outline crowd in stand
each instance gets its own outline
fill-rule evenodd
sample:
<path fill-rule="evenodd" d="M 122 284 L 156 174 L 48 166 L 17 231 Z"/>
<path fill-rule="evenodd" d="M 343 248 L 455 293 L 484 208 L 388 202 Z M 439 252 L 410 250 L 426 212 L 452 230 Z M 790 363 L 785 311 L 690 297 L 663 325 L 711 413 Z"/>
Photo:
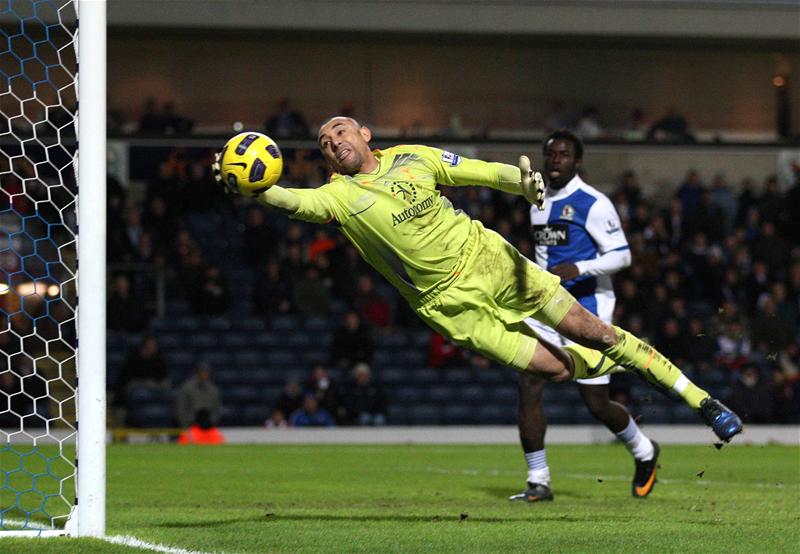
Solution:
<path fill-rule="evenodd" d="M 659 114 L 646 114 L 642 108 L 632 106 L 629 116 L 622 121 L 605 114 L 594 104 L 569 105 L 562 100 L 553 100 L 549 109 L 539 120 L 521 121 L 519 130 L 539 131 L 545 133 L 558 128 L 568 128 L 574 130 L 587 142 L 600 141 L 619 141 L 673 143 L 696 143 L 696 133 L 691 129 L 689 118 L 674 107 L 668 106 Z M 173 100 L 158 101 L 153 98 L 148 98 L 137 120 L 120 110 L 111 108 L 108 115 L 109 129 L 113 134 L 172 135 L 188 135 L 196 132 L 195 120 L 179 113 Z M 274 110 L 267 115 L 262 125 L 263 130 L 274 139 L 304 139 L 315 138 L 314 130 L 303 111 L 291 105 L 290 99 L 284 97 L 279 99 Z M 439 128 L 426 126 L 419 120 L 395 129 L 394 133 L 407 137 L 486 138 L 493 130 L 484 126 L 473 128 L 464 125 L 461 114 L 453 113 L 448 116 L 448 122 Z M 363 114 L 358 114 L 351 104 L 347 103 L 340 107 L 336 114 L 351 116 L 368 123 Z M 720 141 L 720 136 L 714 136 L 713 140 Z"/>

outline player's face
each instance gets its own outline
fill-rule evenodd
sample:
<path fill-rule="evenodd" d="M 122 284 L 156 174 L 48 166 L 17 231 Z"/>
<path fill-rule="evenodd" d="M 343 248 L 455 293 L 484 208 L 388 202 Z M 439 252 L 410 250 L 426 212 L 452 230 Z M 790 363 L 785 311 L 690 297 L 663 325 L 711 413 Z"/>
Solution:
<path fill-rule="evenodd" d="M 327 162 L 335 172 L 346 175 L 352 175 L 358 173 L 370 155 L 369 141 L 371 137 L 370 131 L 365 127 L 358 127 L 352 119 L 341 117 L 337 117 L 328 122 L 319 130 L 319 142 L 320 148 Z"/>
<path fill-rule="evenodd" d="M 544 152 L 545 166 L 545 177 L 548 186 L 555 189 L 559 189 L 565 186 L 575 175 L 580 165 L 580 161 L 575 158 L 574 144 L 571 141 L 563 139 L 551 139 L 545 146 Z"/>

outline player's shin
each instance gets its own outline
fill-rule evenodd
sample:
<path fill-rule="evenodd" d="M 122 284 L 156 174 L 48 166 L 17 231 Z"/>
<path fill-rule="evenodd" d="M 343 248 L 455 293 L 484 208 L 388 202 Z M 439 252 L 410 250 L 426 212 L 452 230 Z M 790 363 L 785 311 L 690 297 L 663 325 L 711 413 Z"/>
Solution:
<path fill-rule="evenodd" d="M 606 349 L 603 353 L 625 369 L 635 371 L 652 384 L 676 392 L 692 408 L 699 409 L 701 401 L 711 395 L 698 387 L 685 376 L 678 367 L 654 348 L 620 327 L 614 326 L 617 339 L 616 344 Z"/>

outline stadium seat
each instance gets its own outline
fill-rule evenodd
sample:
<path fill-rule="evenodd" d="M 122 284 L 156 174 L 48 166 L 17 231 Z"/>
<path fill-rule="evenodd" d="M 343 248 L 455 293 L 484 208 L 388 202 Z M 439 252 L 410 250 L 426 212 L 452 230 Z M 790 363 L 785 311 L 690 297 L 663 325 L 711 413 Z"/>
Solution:
<path fill-rule="evenodd" d="M 329 318 L 320 316 L 312 316 L 304 319 L 303 324 L 304 329 L 308 331 L 315 332 L 319 332 L 326 331 L 330 330 L 333 326 Z"/>
<path fill-rule="evenodd" d="M 224 369 L 217 369 L 212 372 L 212 381 L 220 387 L 224 388 L 227 386 L 237 384 L 241 382 L 239 370 L 226 368 Z"/>
<path fill-rule="evenodd" d="M 138 427 L 171 427 L 175 425 L 174 411 L 172 406 L 158 403 L 149 403 L 140 406 L 135 410 L 131 410 L 128 418 L 131 426 Z"/>
<path fill-rule="evenodd" d="M 233 354 L 233 360 L 238 365 L 264 365 L 269 359 L 267 355 L 267 358 L 261 350 L 249 349 L 235 351 Z"/>
<path fill-rule="evenodd" d="M 442 415 L 440 407 L 438 405 L 426 404 L 416 404 L 408 409 L 407 416 L 408 423 L 414 425 L 437 425 L 442 423 Z"/>
<path fill-rule="evenodd" d="M 653 402 L 655 403 L 642 405 L 641 410 L 642 422 L 652 424 L 657 423 L 661 424 L 669 422 L 671 417 L 671 409 L 668 404 L 660 402 Z"/>
<path fill-rule="evenodd" d="M 410 372 L 410 377 L 413 382 L 420 383 L 435 383 L 441 381 L 441 370 L 423 367 L 423 368 L 412 369 Z"/>
<path fill-rule="evenodd" d="M 400 383 L 408 382 L 410 378 L 409 372 L 406 368 L 394 366 L 378 366 L 376 373 L 376 378 L 382 383 L 388 385 L 392 385 Z"/>
<path fill-rule="evenodd" d="M 273 316 L 270 321 L 271 327 L 274 331 L 278 331 L 282 332 L 289 331 L 294 331 L 300 329 L 300 322 L 298 316 L 288 315 L 280 315 L 278 316 Z"/>
<path fill-rule="evenodd" d="M 483 401 L 487 396 L 487 391 L 485 387 L 474 385 L 461 387 L 458 392 L 458 396 L 460 400 L 478 403 Z"/>
<path fill-rule="evenodd" d="M 247 333 L 233 331 L 229 331 L 218 336 L 217 341 L 218 345 L 220 337 L 222 340 L 222 344 L 227 348 L 241 348 L 249 346 L 252 342 L 251 335 Z"/>
<path fill-rule="evenodd" d="M 252 404 L 245 405 L 242 416 L 242 423 L 245 425 L 263 425 L 266 420 L 270 415 L 270 410 L 269 405 L 265 402 Z"/>
<path fill-rule="evenodd" d="M 302 362 L 308 365 L 325 364 L 329 358 L 329 354 L 327 349 L 311 348 L 305 349 L 302 353 Z"/>
<path fill-rule="evenodd" d="M 450 385 L 435 385 L 427 388 L 426 398 L 430 401 L 446 404 L 454 400 L 458 400 L 460 396 L 457 389 Z"/>
<path fill-rule="evenodd" d="M 217 346 L 220 341 L 220 336 L 210 332 L 199 332 L 191 335 L 191 338 L 186 342 L 193 348 L 209 348 Z M 229 346 L 233 346 L 235 345 L 225 344 Z"/>
<path fill-rule="evenodd" d="M 390 393 L 392 402 L 400 403 L 408 405 L 414 405 L 426 397 L 426 389 L 422 387 L 408 386 L 402 386 L 391 389 Z"/>
<path fill-rule="evenodd" d="M 515 404 L 517 397 L 517 390 L 516 386 L 508 385 L 500 385 L 492 388 L 491 397 L 494 401 L 511 403 Z"/>
<path fill-rule="evenodd" d="M 476 422 L 483 425 L 504 425 L 513 424 L 517 422 L 516 405 L 493 403 L 491 404 L 480 405 L 476 407 Z"/>
<path fill-rule="evenodd" d="M 444 406 L 443 413 L 443 422 L 448 425 L 458 425 L 473 424 L 478 420 L 477 413 L 475 406 L 467 404 L 448 404 Z"/>
<path fill-rule="evenodd" d="M 400 331 L 395 331 L 387 334 L 379 334 L 377 338 L 376 343 L 379 348 L 398 348 L 407 346 L 408 342 L 408 338 L 404 332 Z"/>
<path fill-rule="evenodd" d="M 689 424 L 697 424 L 700 420 L 697 412 L 685 404 L 683 403 L 678 403 L 672 408 L 670 420 L 672 423 Z"/>
<path fill-rule="evenodd" d="M 450 383 L 468 383 L 473 382 L 473 378 L 472 371 L 468 368 L 452 368 L 444 370 L 444 381 Z"/>
<path fill-rule="evenodd" d="M 276 333 L 272 332 L 261 331 L 250 336 L 254 339 L 253 344 L 263 347 L 264 346 L 277 346 L 280 340 L 280 335 Z"/>

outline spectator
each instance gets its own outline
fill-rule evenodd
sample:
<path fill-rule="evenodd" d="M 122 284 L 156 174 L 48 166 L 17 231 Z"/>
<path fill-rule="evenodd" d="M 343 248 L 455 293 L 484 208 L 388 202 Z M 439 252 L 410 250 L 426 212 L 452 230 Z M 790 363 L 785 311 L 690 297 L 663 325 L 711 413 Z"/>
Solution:
<path fill-rule="evenodd" d="M 789 423 L 793 421 L 798 412 L 798 408 L 795 402 L 793 387 L 779 367 L 773 367 L 770 373 L 770 378 L 767 386 L 773 407 L 772 422 L 779 423 Z"/>
<path fill-rule="evenodd" d="M 711 190 L 713 203 L 719 208 L 724 216 L 725 222 L 725 232 L 729 232 L 736 220 L 738 208 L 737 200 L 724 175 L 720 173 L 713 178 Z"/>
<path fill-rule="evenodd" d="M 177 134 L 190 134 L 194 125 L 194 121 L 179 114 L 178 114 L 174 101 L 168 101 L 163 104 L 162 113 L 162 121 L 163 127 L 161 132 L 168 135 Z"/>
<path fill-rule="evenodd" d="M 462 365 L 466 358 L 462 349 L 440 334 L 433 332 L 431 336 L 427 363 L 429 367 L 440 368 Z"/>
<path fill-rule="evenodd" d="M 276 232 L 267 224 L 265 214 L 264 208 L 257 206 L 252 206 L 247 213 L 247 221 L 244 232 L 244 238 L 245 256 L 249 265 L 253 267 L 257 267 L 265 261 L 270 259 L 276 255 L 278 242 Z"/>
<path fill-rule="evenodd" d="M 753 341 L 757 349 L 766 354 L 771 355 L 784 348 L 797 336 L 796 331 L 779 316 L 778 307 L 773 296 L 765 292 L 758 301 L 758 313 L 751 323 Z"/>
<path fill-rule="evenodd" d="M 749 338 L 745 335 L 742 324 L 737 320 L 731 320 L 724 328 L 724 332 L 717 337 L 718 357 L 718 363 L 729 369 L 737 369 L 743 366 L 748 361 L 751 350 L 750 342 Z"/>
<path fill-rule="evenodd" d="M 143 229 L 149 234 L 152 240 L 154 249 L 162 256 L 169 251 L 171 243 L 177 232 L 177 223 L 174 217 L 170 212 L 167 203 L 163 197 L 159 195 L 152 195 L 148 201 L 147 205 L 147 209 L 142 218 Z"/>
<path fill-rule="evenodd" d="M 192 299 L 192 304 L 194 312 L 198 314 L 209 315 L 217 315 L 227 312 L 229 305 L 229 293 L 226 280 L 222 274 L 220 268 L 216 265 L 210 264 L 203 269 L 203 274 L 196 293 Z"/>
<path fill-rule="evenodd" d="M 344 403 L 347 415 L 346 422 L 363 426 L 368 425 L 380 426 L 386 423 L 388 401 L 384 388 L 379 384 L 373 383 L 369 365 L 365 363 L 358 363 L 352 370 L 353 379 L 346 391 L 344 397 Z"/>
<path fill-rule="evenodd" d="M 694 142 L 696 138 L 690 133 L 687 120 L 672 107 L 666 111 L 664 116 L 652 125 L 647 134 L 647 140 L 659 142 L 671 142 L 675 143 Z"/>
<path fill-rule="evenodd" d="M 685 341 L 679 321 L 675 317 L 671 317 L 664 321 L 659 339 L 656 344 L 657 349 L 666 357 L 674 361 L 674 363 L 680 367 L 683 363 L 685 350 Z"/>
<path fill-rule="evenodd" d="M 319 268 L 315 265 L 307 265 L 303 278 L 295 282 L 292 297 L 293 304 L 303 316 L 324 316 L 330 313 L 332 303 L 330 294 L 328 290 L 325 286 L 321 278 Z"/>
<path fill-rule="evenodd" d="M 782 214 L 785 208 L 783 195 L 780 193 L 777 178 L 774 174 L 765 179 L 764 191 L 757 204 L 762 221 L 767 221 L 777 223 L 782 219 Z"/>
<path fill-rule="evenodd" d="M 309 394 L 304 397 L 302 407 L 291 414 L 289 422 L 292 427 L 330 427 L 335 426 L 334 420 L 330 413 L 325 409 L 320 407 L 319 402 L 313 394 Z"/>
<path fill-rule="evenodd" d="M 391 307 L 388 301 L 375 290 L 374 282 L 371 276 L 367 274 L 363 274 L 358 277 L 357 284 L 357 295 L 355 301 L 355 307 L 364 322 L 379 328 L 385 328 L 389 326 L 391 322 Z"/>
<path fill-rule="evenodd" d="M 578 122 L 576 129 L 577 134 L 586 141 L 592 141 L 600 139 L 604 137 L 606 132 L 600 124 L 598 120 L 598 111 L 596 107 L 589 105 L 584 108 L 582 112 L 581 117 Z"/>
<path fill-rule="evenodd" d="M 318 401 L 319 406 L 338 419 L 342 418 L 344 414 L 340 401 L 341 394 L 338 386 L 331 377 L 326 367 L 318 365 L 314 367 L 306 385 L 306 394 L 311 394 Z"/>
<path fill-rule="evenodd" d="M 714 360 L 717 348 L 717 341 L 706 333 L 702 320 L 696 317 L 689 318 L 688 327 L 688 335 L 686 343 L 685 354 L 686 360 L 701 369 L 708 370 L 710 363 Z"/>
<path fill-rule="evenodd" d="M 277 411 L 283 414 L 290 414 L 301 407 L 304 394 L 299 382 L 295 379 L 289 379 L 278 397 L 273 408 L 273 413 Z"/>
<path fill-rule="evenodd" d="M 177 399 L 176 415 L 180 426 L 185 428 L 198 420 L 198 415 L 201 410 L 207 412 L 208 419 L 212 426 L 218 425 L 221 411 L 220 389 L 211 381 L 211 369 L 207 362 L 196 362 L 194 369 L 194 374 L 181 385 Z"/>
<path fill-rule="evenodd" d="M 732 389 L 731 396 L 727 401 L 727 405 L 738 413 L 745 423 L 767 423 L 771 421 L 773 410 L 772 399 L 768 385 L 761 379 L 758 369 L 751 363 L 742 368 L 738 379 Z"/>
<path fill-rule="evenodd" d="M 696 169 L 689 169 L 683 182 L 680 186 L 676 194 L 680 202 L 682 208 L 681 212 L 684 218 L 690 218 L 694 216 L 702 201 L 705 188 L 701 180 L 699 173 Z"/>
<path fill-rule="evenodd" d="M 309 136 L 309 128 L 302 113 L 291 109 L 288 98 L 281 98 L 278 103 L 277 111 L 269 117 L 265 125 L 268 135 L 275 139 L 288 138 L 305 138 Z"/>
<path fill-rule="evenodd" d="M 194 423 L 178 437 L 178 444 L 216 445 L 225 443 L 224 435 L 212 424 L 208 410 L 198 410 Z"/>
<path fill-rule="evenodd" d="M 769 272 L 776 273 L 784 271 L 788 260 L 789 249 L 785 241 L 776 233 L 776 224 L 769 220 L 761 222 L 759 237 L 754 246 L 755 250 L 759 256 L 767 265 Z"/>
<path fill-rule="evenodd" d="M 164 123 L 162 115 L 158 113 L 156 99 L 151 97 L 146 100 L 144 110 L 139 120 L 139 132 L 145 134 L 158 134 L 163 133 Z"/>
<path fill-rule="evenodd" d="M 286 419 L 284 412 L 278 409 L 274 409 L 269 417 L 265 422 L 265 427 L 268 429 L 285 429 L 289 427 L 289 423 Z"/>
<path fill-rule="evenodd" d="M 264 263 L 257 274 L 253 291 L 253 302 L 256 313 L 265 316 L 290 313 L 294 310 L 291 300 L 291 288 L 288 280 L 282 277 L 280 263 L 275 259 L 270 259 Z"/>
<path fill-rule="evenodd" d="M 127 420 L 127 393 L 131 388 L 156 389 L 167 389 L 170 385 L 166 363 L 160 353 L 157 339 L 151 335 L 145 335 L 136 348 L 129 353 L 119 374 L 114 385 L 113 401 L 115 420 L 120 423 Z"/>
<path fill-rule="evenodd" d="M 147 326 L 148 318 L 141 299 L 134 296 L 131 292 L 131 283 L 126 274 L 117 274 L 113 280 L 113 287 L 108 299 L 107 316 L 107 328 L 112 331 L 137 333 L 141 331 Z"/>
<path fill-rule="evenodd" d="M 370 363 L 373 355 L 373 345 L 369 330 L 363 326 L 357 313 L 351 311 L 344 314 L 343 323 L 334 333 L 330 348 L 329 362 L 331 366 L 346 367 L 352 367 L 358 362 Z"/>

